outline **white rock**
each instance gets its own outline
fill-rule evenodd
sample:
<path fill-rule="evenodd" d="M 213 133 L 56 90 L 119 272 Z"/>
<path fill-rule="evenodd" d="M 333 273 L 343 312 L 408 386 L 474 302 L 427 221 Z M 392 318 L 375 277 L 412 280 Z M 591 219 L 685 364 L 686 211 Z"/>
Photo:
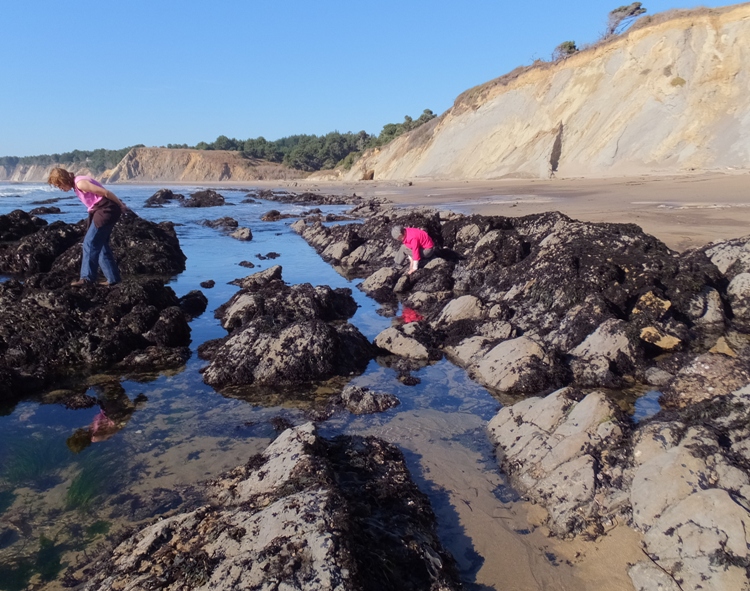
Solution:
<path fill-rule="evenodd" d="M 499 390 L 508 391 L 524 389 L 528 381 L 544 382 L 546 378 L 545 374 L 550 368 L 550 360 L 543 348 L 535 341 L 527 337 L 518 337 L 498 344 L 470 368 L 470 372 L 474 375 L 477 380 L 488 386 Z"/>
<path fill-rule="evenodd" d="M 484 314 L 484 308 L 480 299 L 472 295 L 464 295 L 449 302 L 442 310 L 437 320 L 437 324 L 447 324 L 463 320 L 474 320 L 482 318 Z"/>
<path fill-rule="evenodd" d="M 376 336 L 374 341 L 375 345 L 393 354 L 408 358 L 421 359 L 427 359 L 429 356 L 427 349 L 420 343 L 414 339 L 406 336 L 395 328 L 391 327 L 386 329 Z"/>

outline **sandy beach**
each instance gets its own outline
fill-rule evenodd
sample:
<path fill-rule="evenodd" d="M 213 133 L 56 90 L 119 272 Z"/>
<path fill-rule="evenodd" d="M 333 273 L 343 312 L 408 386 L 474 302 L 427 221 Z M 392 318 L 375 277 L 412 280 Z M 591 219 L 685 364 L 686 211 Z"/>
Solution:
<path fill-rule="evenodd" d="M 306 190 L 385 197 L 398 204 L 441 206 L 464 212 L 490 215 L 521 216 L 550 211 L 559 211 L 575 219 L 596 222 L 635 223 L 676 250 L 682 251 L 718 240 L 738 237 L 750 233 L 750 173 L 702 173 L 693 175 L 582 179 L 467 181 L 415 181 L 411 184 L 381 181 L 349 183 L 298 181 L 255 183 L 251 186 L 286 187 L 297 192 Z M 226 182 L 218 185 L 236 186 L 236 183 Z"/>

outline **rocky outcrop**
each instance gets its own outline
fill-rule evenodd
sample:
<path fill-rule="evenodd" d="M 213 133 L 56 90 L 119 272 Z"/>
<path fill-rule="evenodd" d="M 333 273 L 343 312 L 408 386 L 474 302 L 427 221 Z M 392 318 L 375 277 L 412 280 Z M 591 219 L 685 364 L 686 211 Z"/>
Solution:
<path fill-rule="evenodd" d="M 207 189 L 190 194 L 189 198 L 179 203 L 184 207 L 209 207 L 222 206 L 226 204 L 224 196 L 211 189 Z"/>
<path fill-rule="evenodd" d="M 0 371 L 8 378 L 0 383 L 2 398 L 14 398 L 43 387 L 53 380 L 60 382 L 86 371 L 106 369 L 120 362 L 133 353 L 139 352 L 138 369 L 158 369 L 167 349 L 179 349 L 176 356 L 184 361 L 185 355 L 181 348 L 190 343 L 190 328 L 173 291 L 157 280 L 127 279 L 113 289 L 92 284 L 74 288 L 69 286 L 69 278 L 55 274 L 29 276 L 23 284 L 11 280 L 0 284 L 0 304 L 4 312 L 0 317 Z M 151 347 L 161 347 L 159 354 L 154 351 L 142 356 Z M 174 358 L 169 360 L 169 367 L 174 367 Z"/>
<path fill-rule="evenodd" d="M 255 198 L 289 204 L 322 205 L 360 205 L 366 201 L 363 197 L 352 194 L 351 196 L 327 194 L 308 192 L 299 193 L 282 190 L 266 190 L 252 191 L 247 194 L 249 199 Z"/>
<path fill-rule="evenodd" d="M 498 460 L 520 492 L 548 510 L 547 526 L 558 536 L 585 532 L 592 536 L 602 534 L 613 521 L 624 521 L 643 532 L 644 550 L 653 561 L 636 564 L 629 573 L 637 589 L 679 589 L 683 591 L 745 589 L 750 558 L 750 386 L 728 394 L 718 396 L 678 411 L 663 411 L 634 428 L 604 393 L 596 392 L 581 398 L 580 392 L 566 388 L 543 398 L 531 398 L 502 409 L 489 423 L 489 435 L 496 447 Z"/>
<path fill-rule="evenodd" d="M 185 259 L 172 225 L 149 222 L 131 214 L 123 216 L 113 231 L 111 243 L 125 280 L 113 288 L 92 284 L 71 288 L 71 279 L 79 275 L 81 254 L 78 242 L 85 233 L 85 222 L 70 225 L 60 221 L 47 225 L 36 224 L 24 212 L 14 212 L 9 218 L 16 218 L 18 229 L 6 231 L 5 236 L 21 237 L 16 241 L 0 243 L 0 272 L 24 278 L 23 282 L 10 280 L 0 284 L 0 377 L 0 396 L 14 398 L 43 387 L 53 380 L 63 381 L 88 371 L 105 369 L 116 365 L 125 370 L 151 370 L 182 365 L 189 355 L 190 329 L 186 321 L 206 308 L 205 296 L 193 291 L 181 300 L 159 279 L 149 279 L 143 276 L 169 276 L 184 270 Z"/>
<path fill-rule="evenodd" d="M 47 222 L 21 210 L 15 210 L 7 214 L 0 215 L 0 241 L 16 241 L 27 235 L 35 233 L 41 227 L 47 225 Z"/>
<path fill-rule="evenodd" d="M 434 516 L 427 500 L 410 479 L 402 454 L 393 446 L 375 438 L 341 437 L 329 441 L 317 436 L 312 423 L 284 431 L 263 453 L 211 484 L 212 503 L 192 512 L 162 519 L 125 540 L 110 554 L 86 568 L 83 589 L 158 588 L 169 590 L 203 587 L 219 591 L 270 588 L 318 591 L 371 589 L 409 591 L 423 590 L 444 591 L 461 588 L 453 559 L 441 546 L 435 530 Z"/>
<path fill-rule="evenodd" d="M 746 139 L 750 134 L 750 96 L 744 91 L 750 84 L 750 75 L 744 65 L 750 58 L 750 46 L 742 40 L 750 37 L 750 6 L 746 3 L 713 10 L 700 9 L 642 18 L 629 31 L 562 60 L 521 67 L 504 76 L 464 92 L 445 114 L 381 147 L 366 152 L 342 178 L 349 181 L 364 179 L 462 179 L 531 178 L 667 174 L 696 170 L 749 169 L 750 153 Z"/>
<path fill-rule="evenodd" d="M 74 224 L 59 221 L 43 226 L 36 225 L 36 231 L 28 233 L 17 241 L 0 243 L 0 272 L 18 276 L 50 272 L 75 276 L 79 275 L 81 260 L 81 250 L 79 244 L 85 234 L 86 228 L 84 221 Z M 111 237 L 111 246 L 123 276 L 144 275 L 154 275 L 171 276 L 184 270 L 186 258 L 180 247 L 173 225 L 169 221 L 156 224 L 129 212 L 116 224 Z"/>
<path fill-rule="evenodd" d="M 240 152 L 232 151 L 182 149 L 151 148 L 133 148 L 114 169 L 106 172 L 102 175 L 102 180 L 109 183 L 130 182 L 204 182 L 274 180 L 304 178 L 307 173 L 263 160 L 244 157 Z"/>
<path fill-rule="evenodd" d="M 353 325 L 345 322 L 357 309 L 349 289 L 332 289 L 326 286 L 313 287 L 309 284 L 289 286 L 281 280 L 281 266 L 276 266 L 237 281 L 241 288 L 228 302 L 217 309 L 215 313 L 230 336 L 201 346 L 201 356 L 212 361 L 203 372 L 204 382 L 218 388 L 255 385 L 277 386 L 286 385 L 302 385 L 339 376 L 347 376 L 362 372 L 375 351 L 367 340 Z"/>
<path fill-rule="evenodd" d="M 159 190 L 145 201 L 144 206 L 146 208 L 158 208 L 173 201 L 182 202 L 185 200 L 184 195 L 176 193 L 169 189 L 164 188 Z"/>
<path fill-rule="evenodd" d="M 555 212 L 518 218 L 467 216 L 430 210 L 380 208 L 361 223 L 326 226 L 301 220 L 291 226 L 327 260 L 351 276 L 366 277 L 360 288 L 380 302 L 392 305 L 398 301 L 420 313 L 419 321 L 389 328 L 376 338 L 376 345 L 398 356 L 428 359 L 447 353 L 482 384 L 500 391 L 530 395 L 569 385 L 611 388 L 646 380 L 646 372 L 656 368 L 673 375 L 676 369 L 667 359 L 678 358 L 683 363 L 713 346 L 729 324 L 723 306 L 731 301 L 724 277 L 704 252 L 694 251 L 680 255 L 634 225 L 582 223 Z M 437 254 L 411 276 L 392 266 L 397 245 L 389 231 L 395 225 L 424 227 L 437 243 Z"/>
<path fill-rule="evenodd" d="M 554 533 L 563 536 L 588 530 L 595 532 L 621 512 L 625 498 L 618 498 L 618 489 L 609 489 L 605 484 L 619 481 L 623 469 L 608 462 L 608 456 L 619 444 L 626 426 L 617 407 L 598 391 L 583 397 L 579 391 L 567 388 L 555 392 L 544 398 L 534 397 L 504 408 L 490 421 L 488 428 L 491 440 L 497 447 L 497 455 L 500 465 L 509 473 L 516 488 L 524 495 L 543 505 L 549 512 L 549 526 Z M 602 502 L 612 498 L 618 499 L 620 503 Z"/>

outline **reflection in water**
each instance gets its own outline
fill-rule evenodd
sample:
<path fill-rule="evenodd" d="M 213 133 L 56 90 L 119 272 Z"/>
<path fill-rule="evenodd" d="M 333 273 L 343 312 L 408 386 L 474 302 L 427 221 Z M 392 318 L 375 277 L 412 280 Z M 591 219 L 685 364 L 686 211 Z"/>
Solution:
<path fill-rule="evenodd" d="M 402 322 L 405 324 L 416 322 L 424 320 L 424 316 L 423 316 L 417 311 L 411 308 L 407 307 L 403 307 L 401 318 Z"/>

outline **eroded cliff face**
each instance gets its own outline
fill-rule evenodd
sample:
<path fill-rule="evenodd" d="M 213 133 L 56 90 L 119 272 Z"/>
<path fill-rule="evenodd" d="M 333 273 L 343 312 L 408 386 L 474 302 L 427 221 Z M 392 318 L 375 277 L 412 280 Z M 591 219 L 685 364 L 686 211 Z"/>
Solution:
<path fill-rule="evenodd" d="M 243 158 L 238 152 L 182 149 L 147 148 L 133 148 L 115 168 L 103 175 L 103 179 L 108 183 L 127 182 L 202 182 L 273 180 L 305 177 L 306 173 L 263 160 Z"/>
<path fill-rule="evenodd" d="M 263 160 L 243 158 L 238 152 L 156 148 L 133 148 L 116 167 L 100 175 L 96 174 L 91 175 L 108 183 L 129 182 L 187 182 L 192 183 L 232 181 L 279 180 L 305 177 L 307 173 Z M 17 182 L 46 182 L 50 172 L 56 165 L 19 165 L 12 167 L 0 166 L 0 181 Z M 89 169 L 72 164 L 69 169 L 76 174 L 92 174 Z"/>
<path fill-rule="evenodd" d="M 0 165 L 0 182 L 46 182 L 49 176 L 50 171 L 58 165 L 29 165 L 19 164 L 15 166 L 4 166 Z M 73 169 L 76 174 L 87 175 L 91 174 L 90 170 L 86 168 L 77 168 Z"/>
<path fill-rule="evenodd" d="M 643 26 L 614 41 L 583 51 L 563 61 L 526 68 L 465 92 L 444 115 L 383 147 L 366 153 L 344 177 L 348 180 L 361 180 L 368 171 L 374 171 L 374 179 L 434 178 L 439 179 L 546 178 L 553 174 L 558 177 L 680 173 L 693 170 L 750 169 L 750 28 L 750 3 L 714 10 L 702 9 L 678 14 L 669 19 L 654 17 L 654 24 Z"/>

